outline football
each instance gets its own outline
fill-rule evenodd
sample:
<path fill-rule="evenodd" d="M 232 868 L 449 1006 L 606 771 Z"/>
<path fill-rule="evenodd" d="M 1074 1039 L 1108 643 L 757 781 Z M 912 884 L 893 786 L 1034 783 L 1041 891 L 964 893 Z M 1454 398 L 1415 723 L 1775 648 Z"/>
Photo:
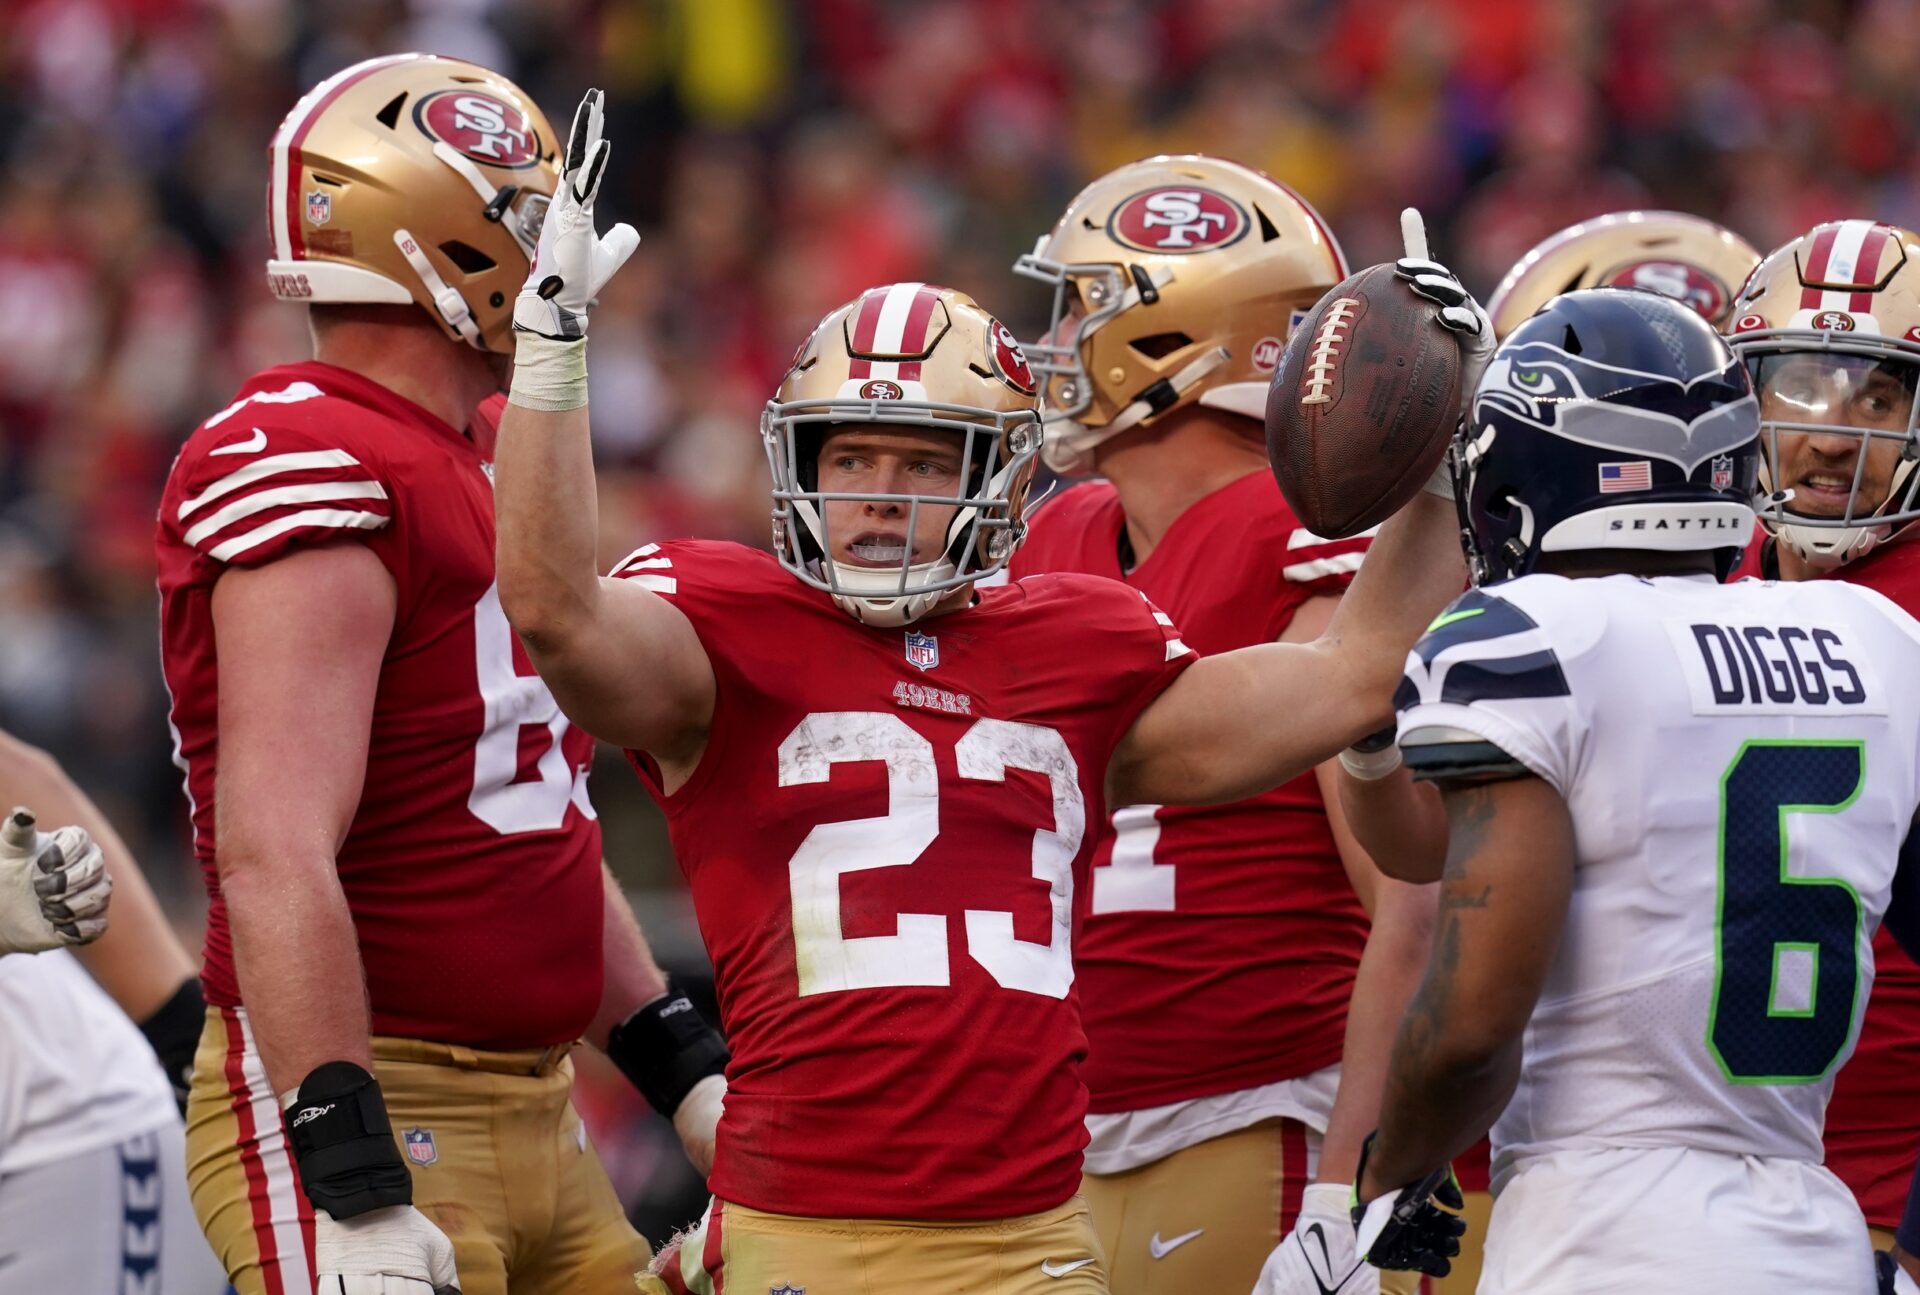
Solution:
<path fill-rule="evenodd" d="M 1267 397 L 1265 425 L 1269 458 L 1283 494 L 1304 526 L 1329 539 L 1354 535 L 1380 523 L 1409 501 L 1432 475 L 1455 428 L 1463 363 L 1454 335 L 1437 321 L 1439 308 L 1395 280 L 1393 264 L 1379 264 L 1355 273 L 1324 294 L 1293 333 Z"/>

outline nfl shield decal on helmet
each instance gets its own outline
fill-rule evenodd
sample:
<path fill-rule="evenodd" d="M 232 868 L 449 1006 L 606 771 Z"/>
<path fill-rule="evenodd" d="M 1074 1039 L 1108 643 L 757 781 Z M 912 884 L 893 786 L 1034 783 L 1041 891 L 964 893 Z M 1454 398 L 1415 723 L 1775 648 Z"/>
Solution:
<path fill-rule="evenodd" d="M 328 223 L 331 217 L 331 195 L 321 190 L 313 190 L 308 193 L 306 199 L 306 218 L 308 223 L 315 226 L 322 226 Z"/>
<path fill-rule="evenodd" d="M 939 652 L 937 638 L 933 635 L 907 630 L 904 637 L 904 649 L 906 661 L 924 671 L 937 667 L 939 660 Z"/>
<path fill-rule="evenodd" d="M 403 1140 L 409 1160 L 418 1165 L 425 1166 L 434 1164 L 438 1158 L 437 1148 L 432 1131 L 421 1128 L 414 1128 L 403 1131 Z"/>
<path fill-rule="evenodd" d="M 1714 458 L 1711 462 L 1710 486 L 1715 489 L 1729 489 L 1733 484 L 1733 463 L 1731 455 L 1721 455 Z"/>
<path fill-rule="evenodd" d="M 784 1284 L 777 1286 L 770 1286 L 768 1295 L 805 1295 L 805 1288 L 788 1284 Z"/>

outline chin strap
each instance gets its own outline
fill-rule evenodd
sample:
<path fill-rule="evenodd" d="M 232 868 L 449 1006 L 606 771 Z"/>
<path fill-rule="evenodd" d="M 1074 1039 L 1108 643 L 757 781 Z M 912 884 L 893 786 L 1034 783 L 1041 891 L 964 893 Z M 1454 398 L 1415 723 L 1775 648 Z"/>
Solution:
<path fill-rule="evenodd" d="M 431 295 L 436 310 L 445 323 L 476 349 L 485 349 L 471 310 L 464 298 L 446 282 L 433 266 L 418 243 L 406 228 L 397 228 L 393 235 L 396 246 Z"/>

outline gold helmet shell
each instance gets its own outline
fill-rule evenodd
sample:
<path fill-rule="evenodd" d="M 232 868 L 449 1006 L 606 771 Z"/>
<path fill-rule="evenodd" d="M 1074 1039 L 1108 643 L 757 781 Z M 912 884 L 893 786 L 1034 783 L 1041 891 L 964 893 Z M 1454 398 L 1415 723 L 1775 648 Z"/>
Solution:
<path fill-rule="evenodd" d="M 809 585 L 828 591 L 841 608 L 866 624 L 902 626 L 926 614 L 960 588 L 1002 569 L 1025 535 L 1025 508 L 1042 439 L 1033 372 L 1012 333 L 964 292 L 911 281 L 877 287 L 828 313 L 803 342 L 761 422 L 773 483 L 775 552 L 788 570 Z M 962 436 L 964 495 L 849 496 L 820 491 L 817 457 L 828 428 L 846 424 L 932 428 Z M 897 568 L 857 567 L 834 560 L 826 505 L 832 500 L 899 502 L 917 515 L 920 508 L 953 509 L 943 553 L 931 562 L 913 563 L 910 549 Z"/>
<path fill-rule="evenodd" d="M 1758 251 L 1736 233 L 1706 219 L 1673 211 L 1628 211 L 1605 215 L 1564 228 L 1535 246 L 1508 272 L 1486 305 L 1498 338 L 1503 339 L 1549 300 L 1565 292 L 1606 286 L 1642 288 L 1682 300 L 1716 327 L 1724 329 L 1737 291 L 1760 259 Z"/>
<path fill-rule="evenodd" d="M 1320 297 L 1349 273 L 1344 254 L 1320 215 L 1302 197 L 1257 170 L 1204 154 L 1151 157 L 1116 169 L 1087 186 L 1013 271 L 1054 287 L 1052 317 L 1046 339 L 1025 347 L 1044 388 L 1048 467 L 1067 474 L 1091 471 L 1094 447 L 1133 426 L 1146 424 L 1193 402 L 1262 420 L 1266 391 L 1292 329 Z"/>
<path fill-rule="evenodd" d="M 447 333 L 485 351 L 508 351 L 512 303 L 523 282 L 556 181 L 554 133 L 543 114 L 519 88 L 497 73 L 461 60 L 425 54 L 403 54 L 367 60 L 330 76 L 297 101 L 271 140 L 267 217 L 273 249 L 267 265 L 269 288 L 281 299 L 312 303 L 418 303 Z"/>
<path fill-rule="evenodd" d="M 1913 397 L 1920 386 L 1920 235 L 1885 223 L 1859 219 L 1824 223 L 1770 253 L 1753 272 L 1734 304 L 1729 341 L 1751 370 L 1762 408 L 1761 522 L 1775 538 L 1817 568 L 1831 568 L 1862 556 L 1920 514 L 1920 402 Z M 1790 490 L 1782 491 L 1781 436 L 1855 436 L 1861 443 L 1844 509 L 1837 515 L 1817 515 L 1794 508 Z M 1887 378 L 1896 379 L 1906 405 L 1904 419 L 1894 410 L 1891 425 L 1869 426 L 1833 418 L 1824 404 L 1840 401 L 1869 379 L 1891 388 Z M 1893 443 L 1901 450 L 1882 499 L 1862 499 L 1868 455 Z M 1827 392 L 1818 405 L 1800 392 Z"/>

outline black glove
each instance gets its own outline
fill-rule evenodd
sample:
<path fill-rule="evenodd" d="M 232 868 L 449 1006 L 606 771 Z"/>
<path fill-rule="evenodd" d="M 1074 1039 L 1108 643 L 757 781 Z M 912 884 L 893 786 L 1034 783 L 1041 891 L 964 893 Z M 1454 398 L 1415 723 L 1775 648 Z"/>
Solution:
<path fill-rule="evenodd" d="M 1464 1198 L 1450 1165 L 1444 1165 L 1417 1182 L 1362 1203 L 1357 1192 L 1377 1133 L 1369 1135 L 1363 1146 L 1356 1178 L 1352 1213 L 1360 1258 L 1382 1270 L 1416 1270 L 1434 1276 L 1446 1276 L 1460 1250 L 1459 1239 L 1466 1230 L 1465 1220 L 1440 1208 L 1435 1201 L 1455 1211 L 1464 1207 Z"/>

